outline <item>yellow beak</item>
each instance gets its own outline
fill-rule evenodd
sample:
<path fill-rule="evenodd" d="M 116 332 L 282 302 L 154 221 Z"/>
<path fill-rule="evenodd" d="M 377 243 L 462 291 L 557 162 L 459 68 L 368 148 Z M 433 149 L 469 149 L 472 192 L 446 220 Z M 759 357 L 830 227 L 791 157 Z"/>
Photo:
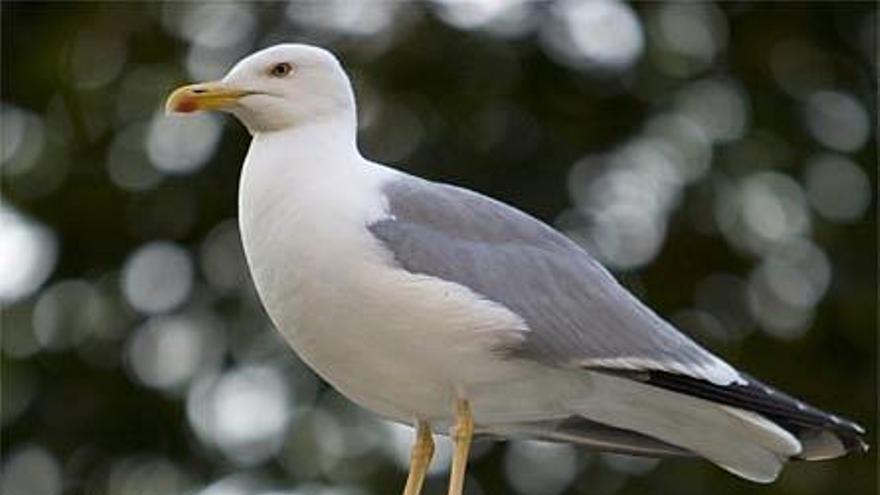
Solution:
<path fill-rule="evenodd" d="M 227 108 L 236 102 L 242 97 L 250 94 L 250 92 L 233 88 L 219 81 L 183 86 L 173 91 L 166 100 L 166 114 L 179 113 L 190 113 L 199 111 L 220 110 Z"/>

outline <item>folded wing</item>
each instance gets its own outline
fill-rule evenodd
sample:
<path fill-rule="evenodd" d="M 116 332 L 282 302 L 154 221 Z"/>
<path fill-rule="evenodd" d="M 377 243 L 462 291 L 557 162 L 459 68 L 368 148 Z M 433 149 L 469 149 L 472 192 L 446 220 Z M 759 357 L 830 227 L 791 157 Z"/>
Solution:
<path fill-rule="evenodd" d="M 528 359 L 559 368 L 584 370 L 584 378 L 595 384 L 593 396 L 571 406 L 573 418 L 512 425 L 494 425 L 495 435 L 525 434 L 553 440 L 572 441 L 604 449 L 647 455 L 701 455 L 732 472 L 755 481 L 772 481 L 788 458 L 812 460 L 839 456 L 849 451 L 864 450 L 863 430 L 853 423 L 810 407 L 741 373 L 676 330 L 622 287 L 597 261 L 575 243 L 543 223 L 511 207 L 471 191 L 399 174 L 384 185 L 389 215 L 367 228 L 393 255 L 400 268 L 464 285 L 479 295 L 508 308 L 522 318 L 529 328 L 517 345 L 500 350 L 512 359 Z"/>

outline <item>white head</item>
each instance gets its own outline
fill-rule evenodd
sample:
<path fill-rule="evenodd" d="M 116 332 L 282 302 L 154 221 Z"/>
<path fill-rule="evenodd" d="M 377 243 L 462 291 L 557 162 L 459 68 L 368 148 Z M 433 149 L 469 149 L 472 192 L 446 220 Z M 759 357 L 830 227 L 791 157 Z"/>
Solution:
<path fill-rule="evenodd" d="M 184 86 L 174 91 L 165 103 L 168 113 L 187 113 L 205 110 L 218 110 L 230 112 L 243 122 L 252 134 L 275 131 L 329 119 L 341 119 L 355 127 L 355 103 L 350 81 L 335 56 L 324 49 L 302 44 L 281 44 L 259 51 L 241 60 L 219 81 Z"/>

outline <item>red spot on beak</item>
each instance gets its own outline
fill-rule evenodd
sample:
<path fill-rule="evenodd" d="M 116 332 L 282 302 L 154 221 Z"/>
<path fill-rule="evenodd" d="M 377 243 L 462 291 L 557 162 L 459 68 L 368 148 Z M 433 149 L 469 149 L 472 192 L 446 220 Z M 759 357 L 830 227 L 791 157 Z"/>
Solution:
<path fill-rule="evenodd" d="M 198 106 L 195 100 L 189 98 L 185 98 L 180 100 L 177 104 L 174 109 L 175 112 L 184 113 L 191 113 L 197 110 Z"/>

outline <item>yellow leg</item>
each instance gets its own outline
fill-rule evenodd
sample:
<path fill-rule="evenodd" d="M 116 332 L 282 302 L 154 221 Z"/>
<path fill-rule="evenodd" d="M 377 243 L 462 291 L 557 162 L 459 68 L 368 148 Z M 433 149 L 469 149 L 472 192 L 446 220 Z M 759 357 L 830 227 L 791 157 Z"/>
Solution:
<path fill-rule="evenodd" d="M 429 466 L 434 453 L 434 444 L 430 427 L 426 422 L 418 421 L 416 431 L 416 440 L 412 449 L 410 469 L 404 491 L 404 495 L 419 495 Z"/>
<path fill-rule="evenodd" d="M 451 436 L 454 443 L 454 448 L 448 494 L 451 495 L 461 495 L 463 490 L 465 473 L 471 441 L 474 430 L 474 424 L 468 401 L 464 399 L 457 399 L 455 406 L 455 423 L 451 431 Z"/>

